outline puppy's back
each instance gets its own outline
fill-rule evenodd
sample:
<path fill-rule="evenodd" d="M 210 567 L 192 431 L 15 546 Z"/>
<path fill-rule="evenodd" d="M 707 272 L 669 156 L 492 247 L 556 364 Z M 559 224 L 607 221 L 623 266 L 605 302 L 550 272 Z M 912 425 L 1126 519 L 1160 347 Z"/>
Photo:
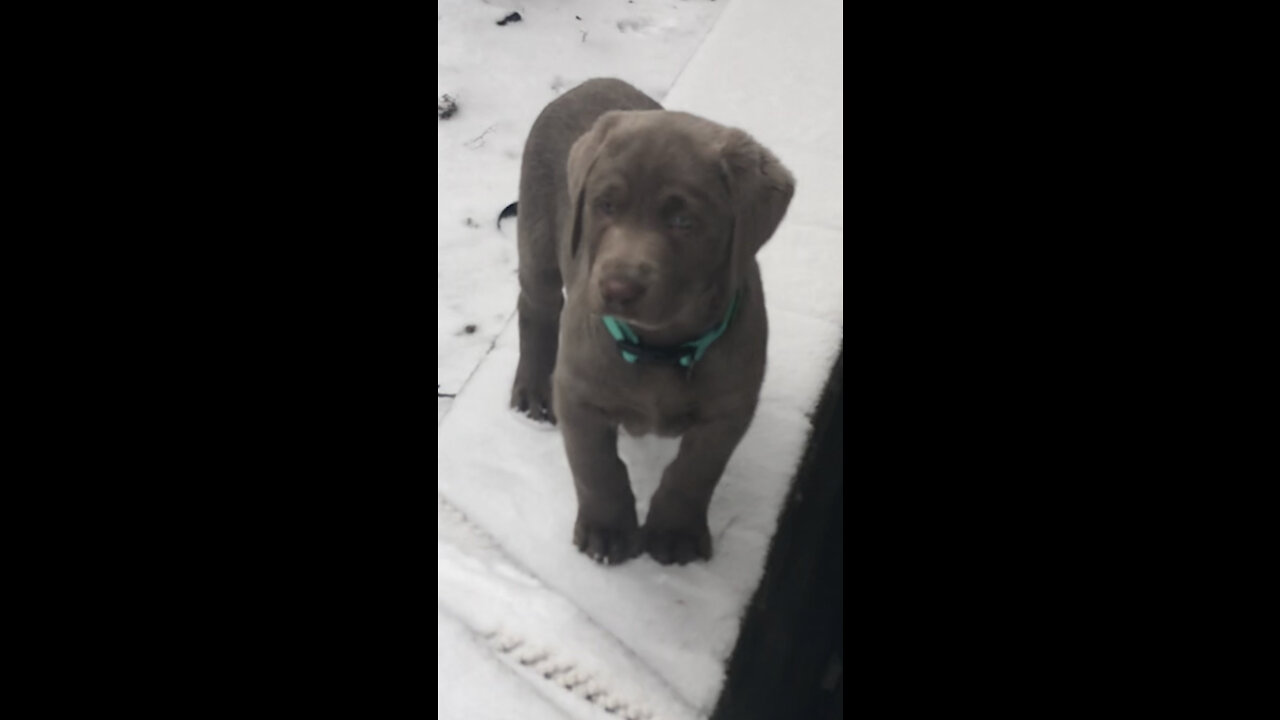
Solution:
<path fill-rule="evenodd" d="M 661 110 L 662 106 L 626 82 L 611 78 L 597 78 L 585 82 L 552 101 L 539 115 L 533 125 L 525 147 L 522 175 L 542 170 L 541 163 L 554 160 L 562 173 L 564 162 L 573 143 L 592 126 L 599 116 L 611 110 Z"/>
<path fill-rule="evenodd" d="M 532 127 L 524 148 L 519 191 L 519 209 L 522 227 L 547 224 L 539 234 L 554 240 L 568 206 L 566 165 L 569 151 L 575 141 L 587 131 L 603 113 L 613 110 L 661 110 L 662 106 L 628 83 L 612 78 L 597 78 L 585 82 L 552 101 L 539 115 Z"/>

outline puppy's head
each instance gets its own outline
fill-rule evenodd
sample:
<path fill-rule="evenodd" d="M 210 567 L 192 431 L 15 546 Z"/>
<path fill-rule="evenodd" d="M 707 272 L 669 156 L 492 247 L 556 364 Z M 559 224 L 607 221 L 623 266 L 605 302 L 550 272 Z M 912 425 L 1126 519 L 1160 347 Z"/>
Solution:
<path fill-rule="evenodd" d="M 699 324 L 723 308 L 750 268 L 755 254 L 774 232 L 785 213 L 794 191 L 794 179 L 772 154 L 744 133 L 688 114 L 663 111 L 619 111 L 604 114 L 572 147 L 568 162 L 568 180 L 573 209 L 571 250 L 575 258 L 584 253 L 589 267 L 587 299 L 593 313 L 615 315 L 644 330 Z"/>

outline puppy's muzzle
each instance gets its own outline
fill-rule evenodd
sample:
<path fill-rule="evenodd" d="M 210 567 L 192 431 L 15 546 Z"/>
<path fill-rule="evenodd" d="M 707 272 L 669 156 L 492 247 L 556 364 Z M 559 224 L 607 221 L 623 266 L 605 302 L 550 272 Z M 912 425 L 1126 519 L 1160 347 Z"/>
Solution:
<path fill-rule="evenodd" d="M 640 300 L 647 293 L 647 287 L 637 280 L 620 275 L 611 275 L 602 278 L 599 284 L 600 293 L 607 308 L 613 311 L 626 310 Z"/>

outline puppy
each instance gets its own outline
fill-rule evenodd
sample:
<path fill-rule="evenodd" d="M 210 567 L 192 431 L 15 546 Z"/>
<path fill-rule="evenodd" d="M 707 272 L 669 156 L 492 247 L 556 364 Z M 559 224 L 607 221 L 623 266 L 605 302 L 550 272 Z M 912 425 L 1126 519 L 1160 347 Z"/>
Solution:
<path fill-rule="evenodd" d="M 688 114 L 668 111 L 630 85 L 615 79 L 592 79 L 548 104 L 534 124 L 524 150 L 518 205 L 520 357 L 510 404 L 533 418 L 560 424 L 579 505 L 572 539 L 580 550 L 599 562 L 618 563 L 645 551 L 663 565 L 711 558 L 707 511 L 714 488 L 754 414 L 764 373 L 767 321 L 756 253 L 778 228 L 794 193 L 794 179 L 774 155 L 743 132 Z M 615 451 L 619 426 L 636 435 L 652 432 L 682 438 L 678 455 L 665 470 L 641 529 L 627 471 Z"/>

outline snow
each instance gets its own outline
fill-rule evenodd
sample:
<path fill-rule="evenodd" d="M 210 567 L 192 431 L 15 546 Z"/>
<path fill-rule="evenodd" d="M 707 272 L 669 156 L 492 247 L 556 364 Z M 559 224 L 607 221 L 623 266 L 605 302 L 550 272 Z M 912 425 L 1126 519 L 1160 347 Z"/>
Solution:
<path fill-rule="evenodd" d="M 585 0 L 537 3 L 445 0 L 439 4 L 439 93 L 455 97 L 459 113 L 439 123 L 439 384 L 457 399 L 440 401 L 438 413 L 438 712 L 440 718 L 702 718 L 713 709 L 746 606 L 760 579 L 770 539 L 811 428 L 808 420 L 843 339 L 843 103 L 842 4 L 833 0 L 779 3 L 769 0 L 604 2 Z M 661 566 L 646 556 L 615 567 L 601 567 L 579 554 L 570 541 L 576 503 L 559 433 L 506 410 L 517 358 L 514 220 L 495 228 L 498 211 L 516 199 L 520 152 L 532 119 L 557 93 L 598 75 L 624 78 L 668 106 L 746 129 L 776 154 L 797 178 L 797 192 L 783 225 L 759 255 L 770 316 L 769 362 L 756 419 L 730 462 L 708 516 L 716 554 L 710 562 L 678 567 Z M 623 437 L 618 451 L 629 468 L 641 518 L 678 441 Z M 494 23 L 515 10 L 524 20 L 498 28 Z"/>

